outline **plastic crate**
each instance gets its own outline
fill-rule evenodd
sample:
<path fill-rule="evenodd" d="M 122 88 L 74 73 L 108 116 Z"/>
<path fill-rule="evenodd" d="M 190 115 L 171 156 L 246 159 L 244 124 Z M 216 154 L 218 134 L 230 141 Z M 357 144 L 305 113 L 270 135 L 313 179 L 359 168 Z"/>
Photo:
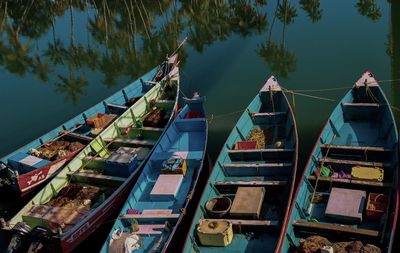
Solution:
<path fill-rule="evenodd" d="M 370 220 L 379 220 L 381 217 L 386 211 L 388 199 L 386 195 L 384 194 L 373 193 L 369 193 L 368 198 L 366 209 L 366 217 Z"/>
<path fill-rule="evenodd" d="M 137 167 L 138 162 L 136 153 L 130 151 L 126 152 L 126 150 L 124 150 L 120 148 L 120 149 L 114 152 L 106 159 L 105 163 L 105 167 L 104 174 L 112 176 L 123 177 L 129 177 L 130 175 Z"/>

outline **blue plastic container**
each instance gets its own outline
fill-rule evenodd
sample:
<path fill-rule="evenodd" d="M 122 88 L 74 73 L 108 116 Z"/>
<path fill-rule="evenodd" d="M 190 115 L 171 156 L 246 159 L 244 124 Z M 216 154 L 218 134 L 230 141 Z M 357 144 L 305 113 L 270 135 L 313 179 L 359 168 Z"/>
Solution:
<path fill-rule="evenodd" d="M 121 177 L 129 177 L 132 172 L 137 168 L 138 162 L 136 153 L 135 153 L 131 151 L 131 152 L 125 148 L 121 148 L 111 154 L 110 157 L 107 158 L 105 162 L 105 167 L 104 174 L 107 175 Z"/>

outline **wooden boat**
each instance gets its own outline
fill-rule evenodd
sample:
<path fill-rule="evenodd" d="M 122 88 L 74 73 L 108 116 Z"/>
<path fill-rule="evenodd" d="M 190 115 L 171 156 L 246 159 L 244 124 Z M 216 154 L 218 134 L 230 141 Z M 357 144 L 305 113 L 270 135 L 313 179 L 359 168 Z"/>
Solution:
<path fill-rule="evenodd" d="M 53 252 L 69 252 L 88 236 L 110 216 L 125 200 L 136 180 L 138 175 L 152 151 L 170 123 L 177 109 L 179 90 L 179 67 L 175 65 L 165 79 L 155 85 L 117 119 L 95 138 L 16 215 L 1 228 L 5 235 L 12 235 L 8 250 L 13 253 L 18 248 L 24 252 L 29 246 L 31 250 L 40 247 L 44 247 Z"/>
<path fill-rule="evenodd" d="M 354 86 L 343 98 L 333 111 L 316 142 L 302 176 L 291 207 L 290 219 L 280 242 L 280 252 L 305 252 L 311 244 L 316 243 L 314 249 L 319 251 L 322 246 L 331 247 L 337 250 L 341 247 L 358 248 L 351 252 L 391 252 L 398 213 L 399 194 L 398 189 L 398 135 L 395 122 L 390 105 L 372 73 L 366 71 Z"/>
<path fill-rule="evenodd" d="M 0 189 L 6 192 L 13 191 L 22 196 L 24 196 L 35 189 L 58 173 L 68 161 L 69 161 L 91 141 L 99 133 L 125 111 L 151 88 L 154 82 L 160 80 L 169 73 L 176 58 L 175 55 L 138 79 L 109 97 L 51 131 L 17 150 L 0 159 Z"/>
<path fill-rule="evenodd" d="M 149 159 L 128 198 L 103 247 L 101 252 L 127 252 L 126 242 L 129 242 L 131 248 L 138 252 L 157 252 L 164 251 L 182 220 L 196 186 L 203 164 L 207 142 L 208 127 L 201 98 L 196 94 L 183 109 L 166 131 Z"/>
<path fill-rule="evenodd" d="M 270 77 L 266 83 L 241 116 L 226 141 L 209 178 L 205 189 L 203 193 L 184 246 L 184 252 L 273 252 L 278 242 L 282 227 L 285 222 L 288 212 L 294 186 L 297 162 L 298 146 L 297 130 L 293 112 L 285 95 L 275 77 Z"/>

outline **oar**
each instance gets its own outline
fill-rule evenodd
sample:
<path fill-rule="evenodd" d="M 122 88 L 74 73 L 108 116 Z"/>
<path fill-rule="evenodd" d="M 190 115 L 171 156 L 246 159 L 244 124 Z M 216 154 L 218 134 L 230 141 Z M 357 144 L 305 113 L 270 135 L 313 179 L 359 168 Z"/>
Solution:
<path fill-rule="evenodd" d="M 179 51 L 180 48 L 186 43 L 187 39 L 187 38 L 186 36 L 183 40 L 174 51 L 171 55 L 173 55 L 178 51 Z"/>

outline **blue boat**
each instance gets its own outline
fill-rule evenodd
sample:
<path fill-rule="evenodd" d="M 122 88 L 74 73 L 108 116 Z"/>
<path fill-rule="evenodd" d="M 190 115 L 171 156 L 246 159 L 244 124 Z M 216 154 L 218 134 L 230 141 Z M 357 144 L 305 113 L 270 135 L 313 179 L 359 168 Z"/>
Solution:
<path fill-rule="evenodd" d="M 336 252 L 340 249 L 351 248 L 356 252 L 392 252 L 394 234 L 398 213 L 399 194 L 398 187 L 398 134 L 395 121 L 389 104 L 382 90 L 371 72 L 365 72 L 335 108 L 322 130 L 306 165 L 291 207 L 290 219 L 281 240 L 280 252 L 320 252 L 323 246 L 326 252 Z M 312 251 L 309 245 L 314 245 Z"/>
<path fill-rule="evenodd" d="M 144 252 L 157 252 L 165 249 L 183 218 L 191 196 L 195 190 L 203 164 L 207 142 L 208 127 L 201 98 L 196 94 L 192 99 L 187 100 L 187 104 L 168 128 L 160 140 L 142 171 L 110 233 L 107 240 L 103 246 L 101 252 Z"/>
<path fill-rule="evenodd" d="M 80 151 L 102 131 L 148 91 L 149 91 L 156 82 L 161 80 L 170 73 L 173 67 L 177 62 L 177 53 L 164 62 L 114 94 L 51 131 L 13 152 L 7 155 L 0 160 L 0 181 L 1 189 L 7 191 L 11 190 L 23 197 L 53 177 Z"/>
<path fill-rule="evenodd" d="M 296 123 L 290 104 L 276 78 L 271 76 L 241 116 L 226 141 L 209 178 L 193 220 L 184 247 L 184 252 L 219 252 L 274 252 L 287 217 L 294 187 L 298 153 L 298 143 Z"/>

